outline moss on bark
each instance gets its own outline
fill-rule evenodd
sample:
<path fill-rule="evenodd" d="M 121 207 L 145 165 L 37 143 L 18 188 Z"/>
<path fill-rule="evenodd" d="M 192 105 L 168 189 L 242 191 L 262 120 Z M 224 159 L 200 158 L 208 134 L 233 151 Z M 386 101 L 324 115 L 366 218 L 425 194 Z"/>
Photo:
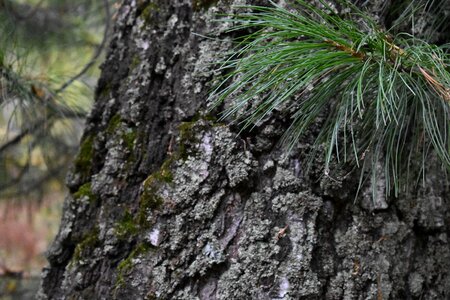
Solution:
<path fill-rule="evenodd" d="M 84 137 L 84 138 L 81 142 L 79 153 L 75 159 L 74 163 L 76 170 L 76 172 L 80 174 L 84 182 L 91 175 L 92 159 L 94 155 L 95 151 L 94 146 L 94 136 L 89 135 Z"/>

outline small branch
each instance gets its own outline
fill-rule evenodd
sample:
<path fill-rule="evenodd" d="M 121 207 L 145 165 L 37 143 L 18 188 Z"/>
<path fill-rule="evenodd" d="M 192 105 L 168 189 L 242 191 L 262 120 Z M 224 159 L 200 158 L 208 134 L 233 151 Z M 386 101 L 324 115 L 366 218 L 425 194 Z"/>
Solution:
<path fill-rule="evenodd" d="M 92 58 L 77 75 L 76 75 L 63 84 L 60 88 L 55 91 L 55 94 L 58 94 L 62 92 L 70 85 L 86 73 L 94 64 L 98 58 L 101 54 L 105 46 L 107 41 L 110 24 L 110 9 L 109 5 L 108 0 L 103 0 L 104 7 L 106 16 L 106 21 L 104 33 L 102 42 L 101 43 L 96 50 Z"/>
<path fill-rule="evenodd" d="M 347 53 L 354 57 L 359 59 L 363 61 L 366 59 L 366 54 L 362 52 L 353 50 L 353 49 L 344 45 L 338 43 L 338 42 L 326 39 L 325 42 L 326 43 L 331 45 L 335 48 L 339 50 Z"/>
<path fill-rule="evenodd" d="M 11 187 L 20 182 L 23 177 L 29 169 L 31 161 L 30 149 L 28 149 L 28 152 L 27 159 L 24 165 L 20 167 L 20 171 L 19 172 L 15 177 L 4 183 L 0 184 L 0 191 L 7 189 Z"/>
<path fill-rule="evenodd" d="M 42 118 L 38 120 L 23 130 L 13 138 L 7 142 L 1 145 L 0 146 L 0 153 L 17 144 L 24 138 L 29 134 L 30 134 L 36 131 L 46 124 L 52 119 L 56 117 L 58 115 L 55 113 L 53 113 L 44 118 Z M 64 114 L 64 118 L 71 119 L 84 118 L 86 114 L 78 112 L 68 111 L 68 112 Z"/>
<path fill-rule="evenodd" d="M 446 102 L 450 103 L 450 89 L 446 87 L 433 76 L 430 72 L 419 66 L 417 67 L 420 73 L 416 70 L 412 71 L 418 75 L 422 75 L 431 88 Z M 329 44 L 335 48 L 363 61 L 365 60 L 367 56 L 366 53 L 360 51 L 356 51 L 351 48 L 334 41 L 328 39 L 324 41 Z M 394 44 L 392 38 L 385 36 L 384 41 L 389 47 L 389 58 L 392 63 L 396 64 L 397 58 L 406 54 L 405 50 L 398 46 Z M 404 72 L 411 72 L 411 69 L 406 68 L 403 66 L 399 66 L 399 69 Z"/>
<path fill-rule="evenodd" d="M 30 18 L 34 16 L 43 4 L 44 0 L 42 0 L 34 6 L 26 15 L 22 15 L 15 10 L 13 5 L 12 2 L 9 6 L 9 9 L 17 20 L 20 21 L 22 21 Z M 25 6 L 24 4 L 23 6 Z"/>
<path fill-rule="evenodd" d="M 6 194 L 8 195 L 2 195 L 7 197 L 10 198 L 16 197 L 21 195 L 25 195 L 35 190 L 36 190 L 51 179 L 54 178 L 61 176 L 63 171 L 65 171 L 64 166 L 62 165 L 55 168 L 54 168 L 50 170 L 43 176 L 36 181 L 31 182 L 31 183 L 28 187 L 24 188 L 19 188 L 21 189 L 16 192 L 11 192 Z M 0 187 L 0 190 L 5 189 L 2 187 Z M 20 181 L 16 182 L 14 183 L 16 184 Z"/>
<path fill-rule="evenodd" d="M 450 103 L 450 89 L 446 88 L 443 84 L 438 81 L 424 69 L 419 66 L 419 69 L 422 74 L 432 89 L 445 100 L 445 101 Z"/>

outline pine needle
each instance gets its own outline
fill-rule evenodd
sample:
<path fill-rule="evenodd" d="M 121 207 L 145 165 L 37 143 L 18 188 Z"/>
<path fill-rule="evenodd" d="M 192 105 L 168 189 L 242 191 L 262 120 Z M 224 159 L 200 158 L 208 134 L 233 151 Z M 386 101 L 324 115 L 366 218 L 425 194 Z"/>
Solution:
<path fill-rule="evenodd" d="M 324 170 L 328 170 L 333 159 L 361 167 L 363 172 L 371 170 L 373 183 L 378 179 L 376 169 L 381 161 L 384 165 L 387 196 L 393 191 L 396 196 L 408 186 L 411 169 L 419 176 L 424 171 L 427 160 L 434 152 L 442 163 L 443 172 L 450 170 L 449 108 L 450 102 L 450 81 L 448 45 L 438 47 L 407 34 L 390 35 L 388 31 L 381 30 L 374 20 L 365 13 L 346 1 L 339 1 L 350 9 L 349 18 L 344 19 L 335 13 L 325 2 L 321 2 L 324 7 L 320 9 L 302 0 L 295 0 L 295 12 L 271 2 L 271 7 L 253 6 L 239 7 L 248 12 L 230 16 L 220 21 L 233 23 L 230 31 L 252 32 L 236 40 L 237 46 L 229 56 L 223 60 L 219 69 L 228 73 L 209 98 L 215 108 L 226 100 L 232 103 L 231 107 L 223 112 L 223 118 L 233 117 L 242 122 L 243 129 L 255 126 L 274 110 L 295 107 L 295 111 L 290 115 L 291 123 L 281 141 L 289 151 L 295 147 L 308 128 L 324 113 L 328 115 L 316 139 L 316 146 L 324 145 L 326 149 Z"/>

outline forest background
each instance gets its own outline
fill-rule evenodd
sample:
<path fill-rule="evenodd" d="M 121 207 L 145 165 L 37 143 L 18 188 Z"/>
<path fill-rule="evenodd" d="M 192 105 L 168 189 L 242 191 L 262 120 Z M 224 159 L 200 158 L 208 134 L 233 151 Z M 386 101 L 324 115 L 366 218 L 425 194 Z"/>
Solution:
<path fill-rule="evenodd" d="M 99 68 L 108 40 L 108 33 L 116 7 L 116 1 L 104 0 L 0 0 L 0 277 L 0 298 L 15 294 L 18 287 L 15 281 L 8 280 L 8 276 L 37 277 L 45 263 L 44 253 L 57 231 L 60 219 L 63 199 L 66 192 L 64 177 L 77 151 L 85 118 L 90 110 L 94 96 L 94 90 L 100 72 Z"/>

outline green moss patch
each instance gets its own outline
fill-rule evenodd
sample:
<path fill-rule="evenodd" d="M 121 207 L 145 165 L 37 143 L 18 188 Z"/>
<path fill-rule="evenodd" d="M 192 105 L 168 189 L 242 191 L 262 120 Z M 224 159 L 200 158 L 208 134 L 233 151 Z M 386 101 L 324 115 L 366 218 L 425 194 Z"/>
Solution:
<path fill-rule="evenodd" d="M 139 210 L 137 218 L 137 223 L 144 228 L 148 227 L 147 216 L 149 210 L 155 210 L 160 208 L 164 204 L 164 199 L 157 193 L 163 184 L 169 184 L 173 182 L 172 166 L 174 162 L 181 160 L 186 160 L 191 155 L 195 154 L 191 146 L 198 143 L 196 133 L 200 131 L 215 125 L 215 124 L 222 125 L 208 119 L 203 116 L 198 115 L 190 122 L 183 122 L 178 126 L 180 138 L 175 152 L 173 153 L 164 161 L 159 170 L 147 177 L 143 184 L 143 190 L 140 197 L 140 201 Z"/>
<path fill-rule="evenodd" d="M 146 218 L 148 210 L 154 210 L 160 208 L 163 203 L 164 203 L 164 199 L 157 194 L 157 188 L 158 186 L 157 181 L 159 180 L 154 177 L 156 176 L 150 175 L 144 182 L 143 191 L 140 198 L 138 218 L 137 220 L 138 224 L 144 228 L 147 228 L 148 226 Z"/>
<path fill-rule="evenodd" d="M 157 209 L 163 204 L 164 200 L 158 194 L 158 190 L 163 183 L 171 183 L 173 180 L 173 175 L 171 169 L 174 162 L 180 160 L 186 160 L 188 156 L 193 154 L 189 146 L 198 143 L 196 139 L 196 132 L 210 126 L 211 121 L 209 121 L 202 116 L 195 116 L 191 122 L 184 122 L 179 125 L 179 131 L 180 139 L 176 151 L 165 160 L 158 171 L 151 174 L 143 183 L 143 191 L 140 198 L 140 205 L 138 217 L 138 223 L 141 226 L 146 226 L 146 217 L 148 210 Z M 198 122 L 198 120 L 203 120 L 203 122 Z"/>
<path fill-rule="evenodd" d="M 139 230 L 138 226 L 135 222 L 133 215 L 127 210 L 122 220 L 116 224 L 115 231 L 119 239 L 124 239 L 130 236 L 133 236 L 137 234 Z"/>
<path fill-rule="evenodd" d="M 91 187 L 91 183 L 89 182 L 80 187 L 77 192 L 76 191 L 73 195 L 73 198 L 77 200 L 82 198 L 83 197 L 87 197 L 89 200 L 89 202 L 94 202 L 98 199 L 97 198 L 92 192 Z"/>
<path fill-rule="evenodd" d="M 194 131 L 192 129 L 196 122 L 194 121 L 192 122 L 184 122 L 180 124 L 178 130 L 179 128 L 180 139 L 179 141 L 177 155 L 180 159 L 185 160 L 188 158 L 189 154 L 189 149 L 188 144 L 194 144 L 196 143 Z"/>
<path fill-rule="evenodd" d="M 100 242 L 98 237 L 99 231 L 98 227 L 95 227 L 92 231 L 85 235 L 83 239 L 76 247 L 74 252 L 72 261 L 75 262 L 79 261 L 82 257 L 88 257 L 94 248 L 100 245 Z"/>
<path fill-rule="evenodd" d="M 194 145 L 199 142 L 196 137 L 196 133 L 200 131 L 205 130 L 209 127 L 214 127 L 224 125 L 222 123 L 218 123 L 215 118 L 207 115 L 201 115 L 197 114 L 197 115 L 193 117 L 192 121 L 188 122 L 184 122 L 180 124 L 178 128 L 180 137 L 178 145 L 178 149 L 176 155 L 178 159 L 186 160 L 190 154 L 193 154 L 191 150 L 189 145 Z"/>
<path fill-rule="evenodd" d="M 139 243 L 128 256 L 128 257 L 121 261 L 118 266 L 117 269 L 118 274 L 115 286 L 117 290 L 117 288 L 119 288 L 125 284 L 124 275 L 129 272 L 132 268 L 133 264 L 132 260 L 143 254 L 147 253 L 148 251 L 152 249 L 152 246 L 147 243 Z"/>
<path fill-rule="evenodd" d="M 102 87 L 100 91 L 98 91 L 98 95 L 102 98 L 104 98 L 108 97 L 112 87 L 111 83 L 107 83 L 103 88 Z"/>
<path fill-rule="evenodd" d="M 133 150 L 135 139 L 136 141 L 137 135 L 136 130 L 130 129 L 127 132 L 122 135 L 122 138 L 128 150 L 131 151 Z"/>
<path fill-rule="evenodd" d="M 136 140 L 137 136 L 137 132 L 135 129 L 129 128 L 125 130 L 127 131 L 121 130 L 121 124 L 124 122 L 119 114 L 115 114 L 110 120 L 108 124 L 108 126 L 106 130 L 107 134 L 112 136 L 116 134 L 120 129 L 120 133 L 121 131 L 120 138 L 123 140 L 124 144 L 130 152 L 132 152 L 135 140 Z"/>
<path fill-rule="evenodd" d="M 159 7 L 154 3 L 149 3 L 142 11 L 142 12 L 140 15 L 140 17 L 144 20 L 146 25 L 150 25 L 154 23 L 155 18 L 155 14 L 159 11 Z"/>
<path fill-rule="evenodd" d="M 114 133 L 119 127 L 122 121 L 122 120 L 119 114 L 115 114 L 109 121 L 108 124 L 108 128 L 107 126 L 106 132 L 110 135 L 114 134 Z"/>
<path fill-rule="evenodd" d="M 164 182 L 169 183 L 173 181 L 173 175 L 171 171 L 170 167 L 174 160 L 174 158 L 175 157 L 171 156 L 164 162 L 159 170 L 153 174 L 153 177 L 157 180 Z"/>
<path fill-rule="evenodd" d="M 76 172 L 80 173 L 83 177 L 87 177 L 90 175 L 91 169 L 92 158 L 93 158 L 95 152 L 94 147 L 94 140 L 93 136 L 85 136 L 81 143 L 79 152 L 74 162 L 76 170 Z"/>
<path fill-rule="evenodd" d="M 195 11 L 198 11 L 202 9 L 206 9 L 208 8 L 217 2 L 217 0 L 192 0 L 192 6 Z"/>
<path fill-rule="evenodd" d="M 152 247 L 147 243 L 139 243 L 133 250 L 128 257 L 120 262 L 117 269 L 119 273 L 123 273 L 128 271 L 131 269 L 132 265 L 132 260 L 143 254 L 147 253 Z"/>
<path fill-rule="evenodd" d="M 140 197 L 139 213 L 137 219 L 137 223 L 144 228 L 148 226 L 146 219 L 146 217 L 148 210 L 153 210 L 158 209 L 164 204 L 164 199 L 158 195 L 158 190 L 163 183 L 171 183 L 173 180 L 173 175 L 171 170 L 171 166 L 173 162 L 177 159 L 178 155 L 173 155 L 166 159 L 159 170 L 153 173 L 144 181 L 143 186 L 143 191 Z"/>
<path fill-rule="evenodd" d="M 134 55 L 131 61 L 129 68 L 132 70 L 134 69 L 139 65 L 141 61 L 138 55 Z"/>

